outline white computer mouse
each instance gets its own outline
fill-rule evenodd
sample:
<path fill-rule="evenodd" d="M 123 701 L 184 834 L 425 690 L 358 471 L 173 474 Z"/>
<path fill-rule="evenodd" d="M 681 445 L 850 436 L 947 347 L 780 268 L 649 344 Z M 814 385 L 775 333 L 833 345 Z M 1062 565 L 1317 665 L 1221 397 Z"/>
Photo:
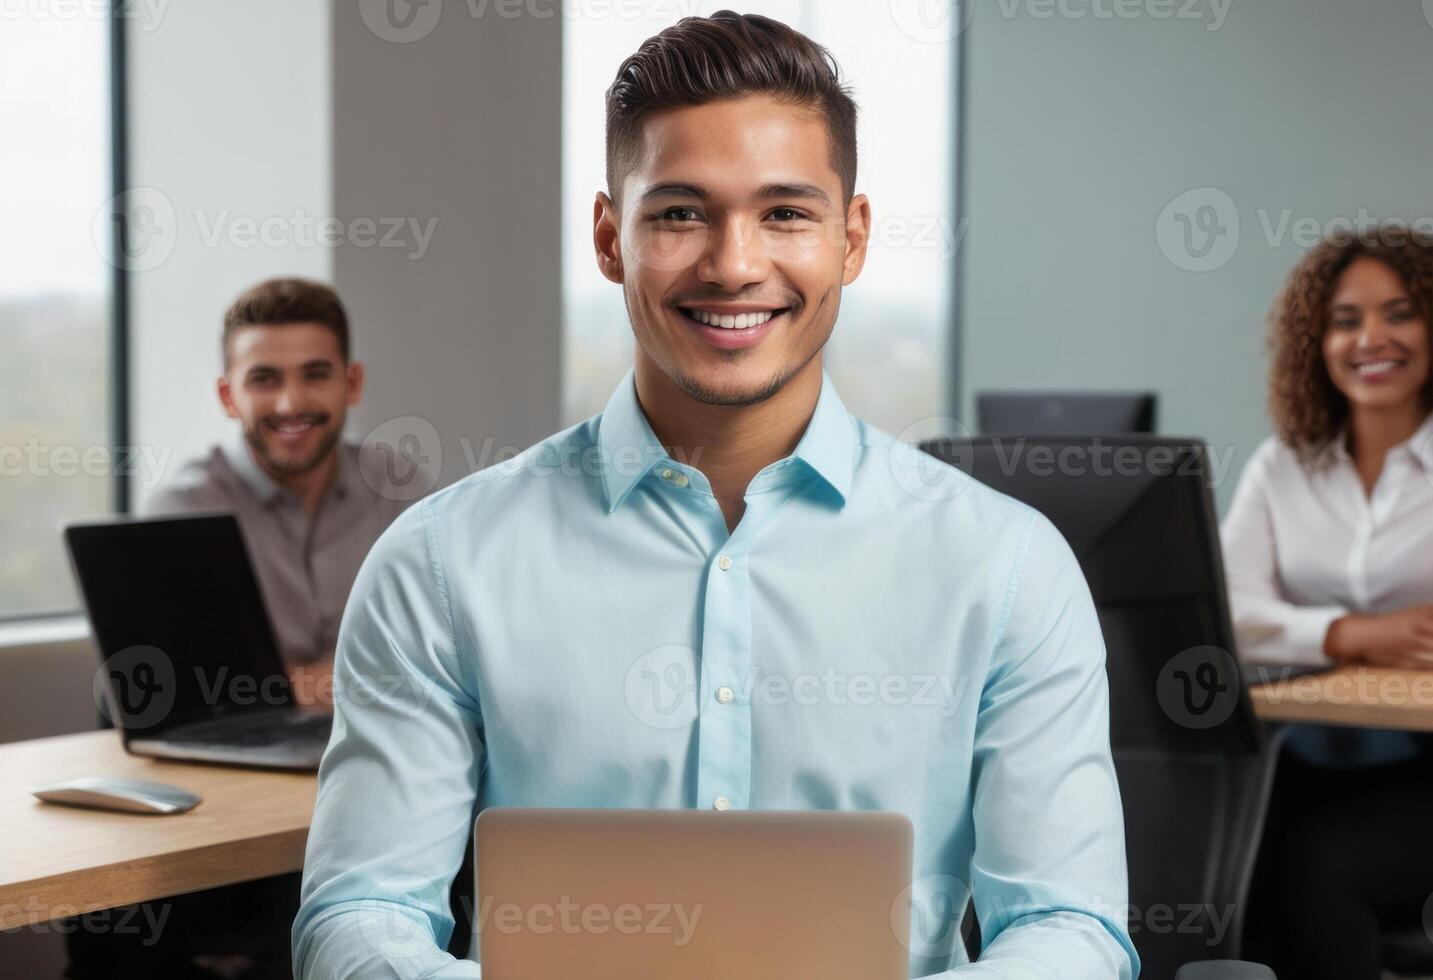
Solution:
<path fill-rule="evenodd" d="M 81 807 L 151 814 L 175 814 L 190 810 L 201 802 L 202 797 L 180 787 L 157 782 L 113 777 L 83 777 L 48 785 L 31 788 L 30 792 L 43 801 Z"/>

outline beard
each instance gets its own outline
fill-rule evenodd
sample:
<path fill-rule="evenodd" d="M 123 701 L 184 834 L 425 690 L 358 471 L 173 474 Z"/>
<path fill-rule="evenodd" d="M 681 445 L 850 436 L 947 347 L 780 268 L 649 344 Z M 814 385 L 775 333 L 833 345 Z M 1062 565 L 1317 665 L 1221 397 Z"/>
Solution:
<path fill-rule="evenodd" d="M 273 473 L 286 477 L 302 477 L 311 472 L 324 462 L 334 450 L 341 437 L 342 419 L 325 430 L 318 444 L 312 452 L 301 458 L 286 458 L 276 455 L 270 444 L 264 419 L 244 426 L 244 436 L 257 458 Z M 330 421 L 327 415 L 314 419 L 314 425 L 324 425 Z"/>
<path fill-rule="evenodd" d="M 775 395 L 810 361 L 792 366 L 759 384 L 742 389 L 721 388 L 705 385 L 700 381 L 677 370 L 668 371 L 669 376 L 677 388 L 688 397 L 702 404 L 729 407 L 742 407 L 761 403 Z"/>

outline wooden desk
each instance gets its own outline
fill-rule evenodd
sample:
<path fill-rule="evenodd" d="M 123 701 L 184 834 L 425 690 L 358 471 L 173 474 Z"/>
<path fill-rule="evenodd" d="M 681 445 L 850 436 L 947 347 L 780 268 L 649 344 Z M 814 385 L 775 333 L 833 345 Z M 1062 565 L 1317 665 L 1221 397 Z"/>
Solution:
<path fill-rule="evenodd" d="M 1256 713 L 1266 721 L 1275 721 L 1433 732 L 1433 671 L 1357 666 L 1345 666 L 1330 672 L 1252 686 L 1249 691 Z"/>
<path fill-rule="evenodd" d="M 0 745 L 0 931 L 126 904 L 300 870 L 316 792 L 315 775 L 147 760 L 125 754 L 116 731 L 95 732 Z M 88 775 L 123 776 L 171 783 L 201 794 L 204 801 L 189 813 L 167 816 L 94 811 L 42 803 L 27 792 L 30 786 Z"/>

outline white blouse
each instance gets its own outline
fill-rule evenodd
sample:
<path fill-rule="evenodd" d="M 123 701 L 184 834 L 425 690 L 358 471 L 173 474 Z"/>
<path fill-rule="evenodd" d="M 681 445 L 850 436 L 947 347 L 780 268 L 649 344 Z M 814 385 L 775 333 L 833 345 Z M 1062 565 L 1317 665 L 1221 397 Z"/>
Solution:
<path fill-rule="evenodd" d="M 1327 663 L 1322 644 L 1331 621 L 1350 612 L 1389 612 L 1419 604 L 1433 604 L 1433 418 L 1432 414 L 1411 438 L 1390 450 L 1371 497 L 1366 495 L 1342 434 L 1309 465 L 1300 462 L 1294 451 L 1273 437 L 1263 442 L 1246 467 L 1221 530 L 1227 582 L 1241 655 L 1261 660 L 1315 664 Z"/>

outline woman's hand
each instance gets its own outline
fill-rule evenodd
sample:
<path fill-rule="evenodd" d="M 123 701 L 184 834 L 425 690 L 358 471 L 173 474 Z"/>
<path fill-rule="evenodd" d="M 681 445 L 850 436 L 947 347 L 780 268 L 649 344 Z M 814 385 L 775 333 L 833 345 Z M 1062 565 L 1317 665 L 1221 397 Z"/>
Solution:
<path fill-rule="evenodd" d="M 1433 605 L 1423 605 L 1383 614 L 1351 614 L 1342 617 L 1332 623 L 1325 637 L 1324 652 L 1337 662 L 1361 662 L 1383 666 L 1413 668 L 1433 668 Z"/>

